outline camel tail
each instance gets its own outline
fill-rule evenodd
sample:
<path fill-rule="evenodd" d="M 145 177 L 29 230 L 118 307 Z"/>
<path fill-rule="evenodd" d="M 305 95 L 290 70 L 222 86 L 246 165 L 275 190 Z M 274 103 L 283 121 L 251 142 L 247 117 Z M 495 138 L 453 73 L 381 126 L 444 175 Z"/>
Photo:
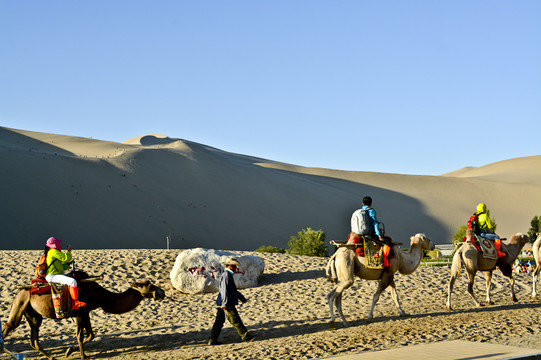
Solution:
<path fill-rule="evenodd" d="M 461 270 L 463 262 L 460 250 L 461 249 L 457 250 L 453 258 L 451 269 L 451 274 L 456 274 L 456 278 L 458 278 L 461 274 Z"/>
<path fill-rule="evenodd" d="M 328 263 L 326 269 L 326 275 L 329 280 L 333 283 L 337 283 L 338 281 L 335 264 L 335 262 L 336 252 L 331 258 Z"/>

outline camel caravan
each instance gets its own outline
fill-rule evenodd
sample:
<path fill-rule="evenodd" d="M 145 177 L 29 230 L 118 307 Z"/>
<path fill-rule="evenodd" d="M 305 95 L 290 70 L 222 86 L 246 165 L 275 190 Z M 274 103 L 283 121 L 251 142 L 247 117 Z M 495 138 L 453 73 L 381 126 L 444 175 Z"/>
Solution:
<path fill-rule="evenodd" d="M 22 286 L 13 301 L 8 319 L 2 326 L 3 335 L 7 336 L 19 326 L 24 316 L 30 326 L 30 346 L 49 359 L 54 359 L 39 343 L 39 330 L 44 318 L 53 319 L 76 318 L 76 338 L 81 359 L 85 359 L 84 345 L 94 339 L 90 318 L 90 312 L 99 308 L 109 314 L 121 314 L 133 310 L 145 299 L 163 300 L 166 295 L 163 289 L 146 280 L 133 283 L 122 293 L 111 292 L 98 284 L 102 277 L 92 277 L 84 272 L 73 270 L 64 275 L 73 262 L 70 245 L 67 252 L 61 252 L 60 240 L 49 238 L 43 255 L 36 270 L 36 277 L 30 285 Z M 390 287 L 392 298 L 401 316 L 408 316 L 400 304 L 395 282 L 395 273 L 406 275 L 412 274 L 420 265 L 425 251 L 434 250 L 434 244 L 424 233 L 418 233 L 410 237 L 409 250 L 404 250 L 385 233 L 384 224 L 378 221 L 370 197 L 364 197 L 362 208 L 354 212 L 351 218 L 351 232 L 347 241 L 330 241 L 338 248 L 329 260 L 325 270 L 328 279 L 335 285 L 326 296 L 330 312 L 330 327 L 336 329 L 334 308 L 338 313 L 345 327 L 349 325 L 342 311 L 342 299 L 344 291 L 353 285 L 356 277 L 378 282 L 367 317 L 368 322 L 373 320 L 375 307 L 383 291 Z M 493 271 L 498 269 L 510 280 L 511 300 L 516 301 L 512 266 L 524 246 L 529 240 L 528 236 L 518 233 L 508 239 L 502 239 L 491 231 L 491 224 L 487 216 L 484 204 L 480 204 L 476 213 L 470 218 L 464 241 L 454 254 L 451 267 L 446 309 L 452 311 L 451 296 L 454 284 L 462 269 L 466 270 L 469 282 L 467 291 L 476 306 L 491 305 L 490 290 Z M 484 272 L 486 279 L 486 298 L 484 303 L 479 302 L 473 292 L 474 279 L 478 271 Z M 532 245 L 536 265 L 541 262 L 541 234 Z M 532 273 L 533 284 L 532 299 L 537 300 L 536 286 L 541 270 L 539 266 Z M 77 351 L 76 345 L 66 349 L 66 357 Z"/>
<path fill-rule="evenodd" d="M 426 235 L 419 233 L 410 238 L 410 250 L 405 252 L 386 235 L 383 224 L 377 220 L 375 211 L 371 207 L 372 199 L 366 196 L 363 200 L 363 207 L 354 212 L 351 219 L 351 232 L 347 241 L 332 241 L 338 248 L 329 261 L 326 268 L 326 275 L 331 282 L 337 285 L 326 295 L 331 316 L 329 324 L 332 328 L 336 328 L 334 310 L 335 306 L 345 326 L 348 324 L 342 311 L 342 297 L 345 290 L 353 285 L 356 276 L 361 279 L 378 281 L 377 289 L 373 296 L 372 302 L 367 319 L 368 323 L 373 320 L 373 312 L 381 293 L 390 286 L 392 298 L 401 316 L 407 315 L 401 306 L 396 289 L 394 275 L 398 272 L 405 275 L 412 274 L 419 266 L 426 250 L 433 250 L 434 246 Z M 521 233 L 514 234 L 507 242 L 495 234 L 485 204 L 479 203 L 477 210 L 468 222 L 466 236 L 463 243 L 455 252 L 451 268 L 451 276 L 448 286 L 447 310 L 452 311 L 451 298 L 453 286 L 463 267 L 465 268 L 468 276 L 468 292 L 477 307 L 494 304 L 490 297 L 491 282 L 493 271 L 498 269 L 509 279 L 512 301 L 516 302 L 512 266 L 525 244 L 529 242 L 529 237 Z M 479 270 L 485 274 L 487 291 L 485 303 L 480 303 L 473 293 L 474 277 Z M 537 265 L 541 260 L 541 235 L 539 235 L 533 246 L 534 257 Z M 536 283 L 541 271 L 541 267 L 537 266 L 532 273 L 533 281 L 532 299 L 537 300 Z"/>

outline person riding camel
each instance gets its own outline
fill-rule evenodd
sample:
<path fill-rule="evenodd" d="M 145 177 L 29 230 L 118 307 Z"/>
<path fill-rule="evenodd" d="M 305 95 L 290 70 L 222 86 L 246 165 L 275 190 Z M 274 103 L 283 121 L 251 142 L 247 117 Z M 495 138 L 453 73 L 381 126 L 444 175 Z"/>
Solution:
<path fill-rule="evenodd" d="M 54 237 L 50 237 L 46 243 L 45 250 L 44 250 L 47 257 L 47 274 L 45 278 L 47 282 L 52 283 L 50 282 L 58 283 L 69 286 L 69 290 L 72 301 L 72 309 L 76 310 L 87 305 L 85 303 L 79 300 L 79 291 L 77 281 L 73 278 L 63 274 L 69 267 L 69 263 L 71 263 L 73 258 L 71 253 L 72 247 L 68 245 L 66 253 L 62 252 L 60 243 L 62 240 L 57 239 Z"/>
<path fill-rule="evenodd" d="M 351 232 L 347 243 L 359 243 L 362 235 L 368 239 L 381 244 L 390 246 L 394 245 L 392 239 L 384 234 L 384 225 L 376 219 L 376 211 L 371 207 L 372 203 L 372 198 L 369 196 L 365 196 L 362 201 L 363 206 L 352 214 L 351 221 Z"/>
<path fill-rule="evenodd" d="M 494 233 L 494 226 L 488 214 L 487 206 L 483 203 L 479 203 L 477 206 L 478 222 L 479 232 L 479 236 L 480 236 L 486 239 L 493 240 L 499 239 L 501 237 Z"/>

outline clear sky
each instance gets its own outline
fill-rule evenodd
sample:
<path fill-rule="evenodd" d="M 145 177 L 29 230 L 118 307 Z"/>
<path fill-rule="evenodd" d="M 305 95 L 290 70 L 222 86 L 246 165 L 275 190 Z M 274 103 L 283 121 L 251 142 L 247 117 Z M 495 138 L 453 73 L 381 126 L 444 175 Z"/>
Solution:
<path fill-rule="evenodd" d="M 321 1 L 317 0 L 257 1 L 124 1 L 22 1 L 0 0 L 0 126 L 119 142 L 138 136 L 155 133 L 197 142 L 224 150 L 299 165 L 348 170 L 427 175 L 437 175 L 468 166 L 479 166 L 511 158 L 541 154 L 541 1 L 436 1 Z"/>

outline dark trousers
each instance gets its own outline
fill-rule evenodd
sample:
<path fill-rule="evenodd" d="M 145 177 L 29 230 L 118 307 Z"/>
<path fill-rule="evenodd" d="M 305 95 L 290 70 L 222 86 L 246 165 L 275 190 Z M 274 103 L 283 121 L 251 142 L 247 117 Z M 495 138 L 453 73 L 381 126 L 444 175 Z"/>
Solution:
<path fill-rule="evenodd" d="M 226 315 L 227 319 L 236 330 L 244 341 L 248 336 L 248 332 L 242 321 L 236 308 L 234 306 L 224 310 L 221 308 L 217 308 L 216 319 L 210 333 L 210 341 L 217 341 L 222 329 L 225 322 Z"/>

